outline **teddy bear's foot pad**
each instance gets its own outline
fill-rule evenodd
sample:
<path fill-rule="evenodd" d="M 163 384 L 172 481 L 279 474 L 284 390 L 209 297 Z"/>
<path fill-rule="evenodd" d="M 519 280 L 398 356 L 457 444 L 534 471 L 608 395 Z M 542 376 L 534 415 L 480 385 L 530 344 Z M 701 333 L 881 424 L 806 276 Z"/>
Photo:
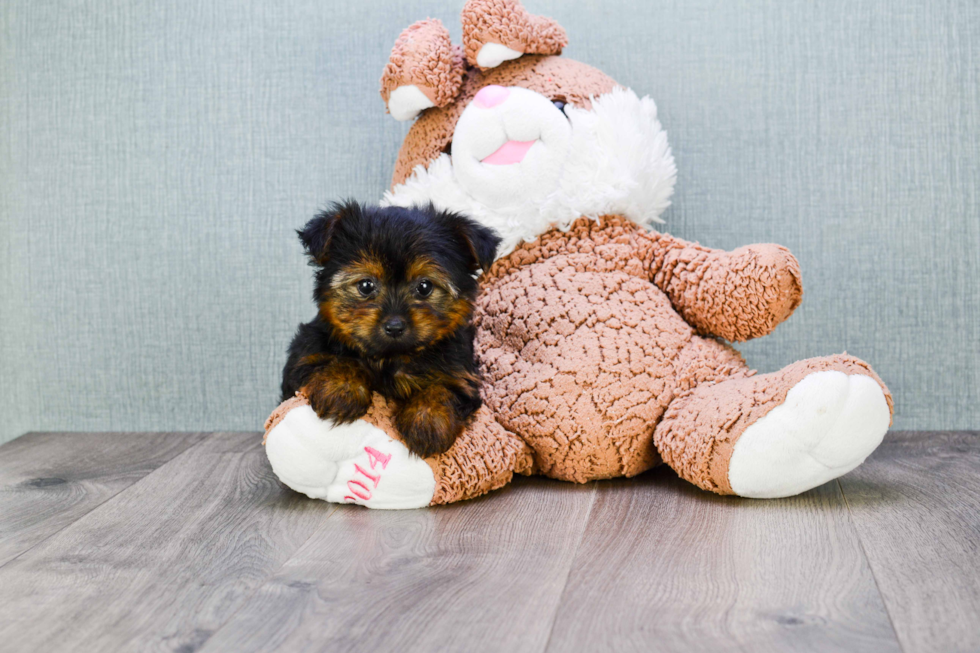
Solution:
<path fill-rule="evenodd" d="M 834 479 L 854 469 L 880 444 L 890 422 L 890 411 L 882 388 L 874 379 L 863 375 L 848 375 L 839 371 L 823 371 L 810 374 L 790 389 L 784 402 L 746 429 L 735 443 L 729 464 L 729 484 L 736 495 L 753 498 L 775 498 L 796 495 Z"/>
<path fill-rule="evenodd" d="M 268 434 L 266 452 L 274 472 L 285 485 L 312 498 L 338 503 L 353 503 L 379 509 L 409 509 L 430 505 L 435 489 L 435 480 L 432 470 L 425 461 L 411 454 L 403 444 L 387 435 L 384 431 L 361 419 L 351 424 L 337 425 L 320 419 L 308 404 L 291 410 Z"/>

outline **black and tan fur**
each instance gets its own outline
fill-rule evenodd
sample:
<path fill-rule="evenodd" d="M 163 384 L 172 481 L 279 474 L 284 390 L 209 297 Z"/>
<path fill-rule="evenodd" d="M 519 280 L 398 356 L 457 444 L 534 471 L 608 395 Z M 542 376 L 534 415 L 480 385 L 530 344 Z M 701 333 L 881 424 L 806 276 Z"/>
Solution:
<path fill-rule="evenodd" d="M 300 326 L 291 344 L 282 382 L 283 400 L 301 390 L 319 417 L 346 424 L 366 414 L 374 391 L 395 402 L 395 423 L 409 449 L 421 458 L 441 453 L 450 448 L 467 420 L 480 406 L 479 377 L 474 357 L 471 319 L 477 290 L 476 271 L 491 266 L 500 240 L 493 232 L 460 215 L 427 208 L 374 207 L 348 202 L 317 215 L 299 234 L 311 262 L 317 269 L 314 296 L 318 306 L 317 318 Z"/>

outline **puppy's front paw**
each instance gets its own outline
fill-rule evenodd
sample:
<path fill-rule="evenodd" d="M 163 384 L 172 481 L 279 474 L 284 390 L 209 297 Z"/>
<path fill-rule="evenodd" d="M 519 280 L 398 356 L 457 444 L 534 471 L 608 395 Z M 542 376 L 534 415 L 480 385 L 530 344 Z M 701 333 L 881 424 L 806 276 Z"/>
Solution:
<path fill-rule="evenodd" d="M 308 386 L 304 391 L 309 398 L 310 404 L 319 418 L 326 420 L 331 420 L 339 424 L 350 423 L 365 415 L 370 405 L 370 392 L 366 386 L 342 388 L 334 388 L 323 386 Z"/>
<path fill-rule="evenodd" d="M 363 371 L 354 364 L 336 363 L 316 372 L 302 391 L 308 398 L 311 406 L 319 418 L 331 420 L 339 424 L 350 423 L 366 414 L 371 404 L 371 390 Z"/>
<path fill-rule="evenodd" d="M 455 398 L 452 392 L 441 386 L 432 386 L 410 398 L 398 407 L 395 417 L 395 424 L 409 450 L 417 456 L 424 458 L 444 453 L 452 446 L 463 428 L 463 422 L 458 415 Z"/>

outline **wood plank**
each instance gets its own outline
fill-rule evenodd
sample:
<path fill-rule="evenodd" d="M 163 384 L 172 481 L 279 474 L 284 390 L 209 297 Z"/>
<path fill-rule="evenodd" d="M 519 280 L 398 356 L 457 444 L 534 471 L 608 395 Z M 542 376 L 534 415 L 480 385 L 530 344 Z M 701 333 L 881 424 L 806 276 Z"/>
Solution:
<path fill-rule="evenodd" d="M 631 651 L 850 651 L 900 650 L 836 482 L 791 499 L 761 501 L 712 495 L 684 482 L 664 467 L 640 477 L 600 483 L 595 505 L 563 597 L 548 650 Z"/>
<path fill-rule="evenodd" d="M 5 651 L 77 650 L 90 651 L 129 650 L 195 650 L 244 603 L 250 592 L 286 561 L 335 509 L 332 505 L 308 499 L 283 488 L 272 474 L 256 433 L 216 435 L 177 457 L 50 538 L 0 568 L 0 641 Z"/>
<path fill-rule="evenodd" d="M 537 478 L 516 480 L 511 486 L 476 500 L 433 509 L 399 512 L 367 511 L 346 505 L 271 578 L 243 609 L 205 645 L 203 651 L 543 651 L 566 577 L 593 501 L 595 485 L 579 486 Z"/>
<path fill-rule="evenodd" d="M 206 437 L 204 433 L 30 433 L 0 447 L 0 566 L 78 519 Z"/>
<path fill-rule="evenodd" d="M 902 646 L 907 653 L 923 651 L 980 651 L 980 432 L 902 432 L 889 434 L 876 452 L 861 467 L 840 480 L 849 509 Z"/>

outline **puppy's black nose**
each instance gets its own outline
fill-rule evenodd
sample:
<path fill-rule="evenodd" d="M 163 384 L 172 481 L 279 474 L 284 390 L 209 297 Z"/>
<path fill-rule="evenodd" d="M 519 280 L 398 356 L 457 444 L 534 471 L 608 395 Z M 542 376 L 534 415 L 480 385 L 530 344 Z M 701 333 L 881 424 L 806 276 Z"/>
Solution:
<path fill-rule="evenodd" d="M 398 338 L 406 331 L 406 324 L 405 320 L 399 317 L 393 317 L 384 324 L 384 331 L 386 335 L 392 338 Z"/>

